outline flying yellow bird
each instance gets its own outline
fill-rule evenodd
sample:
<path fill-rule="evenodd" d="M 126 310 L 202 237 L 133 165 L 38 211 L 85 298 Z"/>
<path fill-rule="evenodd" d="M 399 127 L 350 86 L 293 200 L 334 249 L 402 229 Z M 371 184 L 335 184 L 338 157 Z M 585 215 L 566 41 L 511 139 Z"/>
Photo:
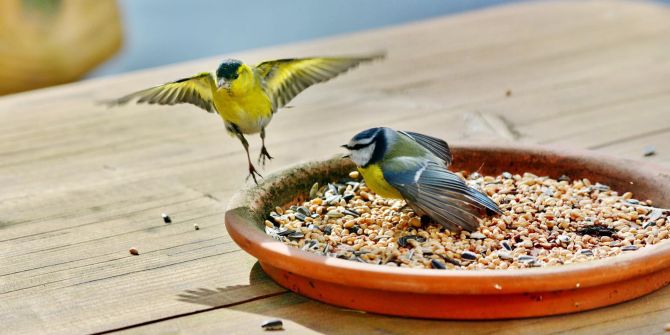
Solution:
<path fill-rule="evenodd" d="M 136 99 L 138 103 L 169 105 L 184 103 L 191 103 L 211 113 L 218 113 L 223 120 L 226 130 L 240 140 L 246 152 L 248 163 L 249 174 L 257 184 L 256 176 L 262 177 L 251 162 L 247 141 L 243 135 L 260 133 L 262 145 L 258 161 L 263 165 L 266 159 L 272 159 L 265 146 L 265 129 L 276 111 L 285 105 L 298 94 L 311 85 L 329 80 L 355 67 L 361 63 L 383 58 L 383 54 L 363 57 L 322 57 L 295 59 L 282 59 L 263 62 L 253 67 L 235 59 L 226 59 L 219 66 L 216 72 L 216 80 L 212 73 L 206 72 L 136 92 L 109 102 L 110 105 L 120 105 Z"/>

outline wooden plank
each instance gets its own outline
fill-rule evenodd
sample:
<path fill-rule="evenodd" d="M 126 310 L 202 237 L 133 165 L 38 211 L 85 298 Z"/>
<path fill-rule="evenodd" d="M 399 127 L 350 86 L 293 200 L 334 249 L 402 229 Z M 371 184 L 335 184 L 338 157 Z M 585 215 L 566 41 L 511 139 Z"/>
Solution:
<path fill-rule="evenodd" d="M 470 334 L 474 335 L 495 334 L 585 334 L 667 334 L 664 330 L 664 326 L 670 318 L 670 306 L 666 303 L 670 295 L 670 288 L 665 288 L 659 292 L 633 301 L 593 311 L 571 315 L 504 321 L 441 321 L 398 318 L 358 312 L 320 303 L 292 293 L 288 293 L 258 301 L 251 302 L 124 330 L 119 334 L 161 334 L 187 332 L 197 334 L 265 334 L 260 326 L 264 320 L 281 319 L 288 334 L 414 334 L 418 331 L 422 334 Z M 207 304 L 208 293 L 190 295 L 193 302 Z"/>
<path fill-rule="evenodd" d="M 241 333 L 257 328 L 259 318 L 272 315 L 263 305 L 313 317 L 294 320 L 294 325 L 320 332 L 338 332 L 337 323 L 345 330 L 374 330 L 401 333 L 442 323 L 349 314 L 287 294 L 262 300 L 285 291 L 254 269 L 254 260 L 234 245 L 222 226 L 226 200 L 242 186 L 246 171 L 242 146 L 226 134 L 218 117 L 184 104 L 175 107 L 135 105 L 108 111 L 94 102 L 215 67 L 221 56 L 187 63 L 0 98 L 0 322 L 8 333 L 81 333 L 105 331 L 170 318 L 169 329 L 151 325 L 147 331 L 191 330 L 192 320 L 222 314 L 222 320 L 237 320 L 226 327 L 217 322 L 202 332 Z M 311 88 L 290 104 L 296 107 L 279 112 L 268 129 L 268 148 L 275 157 L 263 173 L 273 172 L 296 162 L 327 157 L 341 152 L 339 146 L 363 128 L 382 125 L 428 133 L 453 141 L 468 139 L 540 142 L 595 149 L 638 158 L 640 145 L 656 144 L 658 155 L 646 159 L 670 165 L 667 88 L 670 83 L 670 47 L 665 41 L 670 29 L 670 10 L 654 3 L 604 1 L 522 3 L 395 27 L 231 55 L 252 62 L 279 57 L 317 55 L 333 49 L 343 55 L 387 49 L 386 61 L 362 67 L 329 83 Z M 646 318 L 653 320 L 647 330 L 654 330 L 667 315 L 668 295 L 666 290 L 630 304 L 649 303 L 629 324 L 638 326 Z M 522 333 L 540 330 L 537 319 L 499 323 L 444 323 L 466 331 L 485 333 L 509 328 Z M 586 326 L 589 318 L 623 324 L 598 312 L 542 320 L 559 331 Z M 325 310 L 333 321 L 318 328 L 317 312 Z M 170 213 L 175 223 L 166 226 L 159 217 L 162 212 Z M 249 138 L 255 155 L 258 151 L 259 139 Z M 131 245 L 140 249 L 139 257 L 127 254 Z M 202 289 L 203 300 L 188 299 Z M 625 314 L 614 307 L 621 320 Z"/>

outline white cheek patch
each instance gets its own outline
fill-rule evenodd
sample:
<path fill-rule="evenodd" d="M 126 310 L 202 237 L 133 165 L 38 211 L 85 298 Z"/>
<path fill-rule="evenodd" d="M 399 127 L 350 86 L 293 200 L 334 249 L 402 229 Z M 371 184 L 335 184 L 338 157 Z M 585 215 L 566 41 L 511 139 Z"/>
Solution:
<path fill-rule="evenodd" d="M 370 160 L 374 151 L 375 147 L 375 142 L 369 145 L 360 149 L 351 151 L 351 159 L 356 165 L 361 166 L 365 166 Z"/>

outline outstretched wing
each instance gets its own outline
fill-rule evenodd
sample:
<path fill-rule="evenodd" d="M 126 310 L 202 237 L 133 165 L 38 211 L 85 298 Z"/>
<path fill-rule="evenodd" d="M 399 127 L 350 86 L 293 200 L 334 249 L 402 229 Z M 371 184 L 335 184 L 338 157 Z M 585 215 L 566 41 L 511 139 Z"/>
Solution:
<path fill-rule="evenodd" d="M 142 103 L 168 105 L 172 105 L 182 103 L 190 103 L 199 107 L 211 113 L 216 112 L 213 100 L 213 93 L 216 89 L 215 81 L 211 73 L 205 72 L 192 77 L 185 78 L 130 94 L 115 100 L 109 101 L 108 105 L 121 105 L 137 99 L 137 103 Z"/>
<path fill-rule="evenodd" d="M 273 99 L 275 110 L 284 106 L 298 94 L 309 86 L 329 80 L 359 65 L 361 63 L 366 62 L 385 57 L 382 54 L 365 57 L 322 57 L 295 59 L 284 59 L 262 62 L 256 66 L 262 78 L 264 78 L 266 85 Z"/>
<path fill-rule="evenodd" d="M 428 150 L 436 156 L 445 162 L 445 167 L 447 167 L 451 164 L 452 160 L 452 155 L 450 149 L 448 145 L 444 140 L 426 135 L 414 132 L 404 131 L 399 132 L 409 137 Z"/>
<path fill-rule="evenodd" d="M 454 231 L 457 225 L 468 231 L 475 231 L 479 224 L 478 218 L 485 208 L 499 214 L 502 213 L 495 202 L 484 194 L 466 184 L 464 180 L 437 163 L 408 157 L 399 157 L 384 163 L 384 177 L 388 183 L 395 187 L 413 208 L 417 209 L 449 229 Z"/>

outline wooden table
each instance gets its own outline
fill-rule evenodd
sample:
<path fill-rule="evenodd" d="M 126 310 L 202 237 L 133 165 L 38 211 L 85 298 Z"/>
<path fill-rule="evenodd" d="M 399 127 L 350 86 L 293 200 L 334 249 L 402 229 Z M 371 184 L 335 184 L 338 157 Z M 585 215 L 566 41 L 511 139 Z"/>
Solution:
<path fill-rule="evenodd" d="M 659 334 L 670 320 L 670 287 L 617 306 L 572 315 L 507 321 L 471 322 L 414 320 L 366 314 L 318 303 L 286 291 L 271 281 L 252 258 L 233 244 L 222 223 L 228 198 L 243 185 L 247 167 L 240 143 L 226 134 L 220 119 L 186 104 L 174 107 L 137 105 L 108 111 L 94 102 L 217 66 L 220 57 L 0 98 L 0 332 L 4 334 L 127 332 L 141 334 L 261 334 L 260 323 L 269 318 L 283 318 L 287 333 L 468 334 L 609 333 Z M 585 148 L 670 166 L 670 10 L 659 4 L 640 2 L 573 2 L 520 3 L 395 27 L 233 55 L 250 62 L 277 57 L 359 53 L 387 49 L 388 60 L 363 67 L 332 82 L 309 89 L 292 103 L 295 107 L 279 113 L 268 130 L 268 148 L 276 158 L 264 172 L 275 171 L 299 161 L 330 157 L 355 133 L 367 127 L 383 125 L 433 134 L 454 142 L 461 140 L 520 141 Z M 657 154 L 648 158 L 642 155 L 645 145 L 655 145 Z M 173 224 L 164 224 L 160 215 L 170 213 Z M 127 250 L 136 246 L 141 254 L 133 257 Z M 255 138 L 251 143 L 256 155 L 260 144 Z"/>

